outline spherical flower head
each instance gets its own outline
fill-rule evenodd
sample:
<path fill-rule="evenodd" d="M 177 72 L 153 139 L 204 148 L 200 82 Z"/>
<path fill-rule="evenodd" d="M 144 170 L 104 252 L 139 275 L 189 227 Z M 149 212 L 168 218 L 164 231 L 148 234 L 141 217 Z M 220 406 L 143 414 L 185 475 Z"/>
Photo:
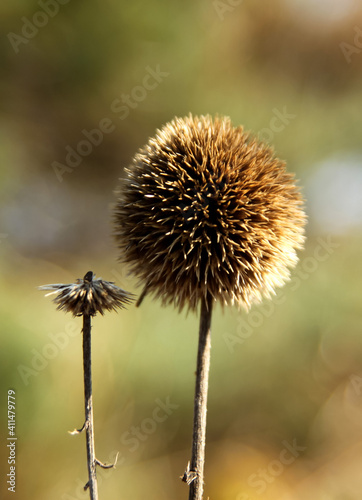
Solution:
<path fill-rule="evenodd" d="M 257 140 L 240 127 L 233 128 L 229 118 L 190 117 L 176 118 L 161 129 L 136 155 L 120 190 L 114 216 L 116 240 L 121 251 L 121 260 L 131 265 L 131 270 L 142 282 L 146 291 L 160 298 L 163 304 L 172 303 L 181 310 L 185 306 L 194 310 L 202 297 L 210 296 L 225 305 L 237 303 L 248 309 L 252 304 L 271 294 L 289 278 L 289 269 L 297 264 L 296 250 L 303 247 L 305 218 L 302 198 L 291 174 L 286 171 L 284 162 L 275 157 L 272 149 Z"/>
<path fill-rule="evenodd" d="M 102 316 L 106 310 L 110 311 L 126 307 L 124 306 L 132 301 L 132 295 L 118 287 L 113 282 L 105 281 L 100 278 L 96 280 L 92 270 L 86 273 L 83 279 L 77 279 L 75 284 L 52 284 L 39 287 L 40 290 L 51 290 L 47 295 L 57 294 L 53 301 L 57 304 L 57 309 L 67 312 L 71 312 L 74 316 L 80 316 L 84 315 L 95 316 L 98 311 Z"/>

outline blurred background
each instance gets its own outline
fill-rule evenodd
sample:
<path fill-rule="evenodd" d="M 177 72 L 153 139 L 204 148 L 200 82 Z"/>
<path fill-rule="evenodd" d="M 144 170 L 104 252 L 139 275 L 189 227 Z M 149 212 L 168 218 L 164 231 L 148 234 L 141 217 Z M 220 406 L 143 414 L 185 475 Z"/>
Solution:
<path fill-rule="evenodd" d="M 359 0 L 275 0 L 268 2 L 245 0 L 124 1 L 22 0 L 0 4 L 1 64 L 0 169 L 1 346 L 0 355 L 1 433 L 0 462 L 2 498 L 74 500 L 89 498 L 82 488 L 86 481 L 85 436 L 71 436 L 66 432 L 83 424 L 83 398 L 80 319 L 59 313 L 36 287 L 45 283 L 72 282 L 90 270 L 136 294 L 141 290 L 117 261 L 118 253 L 112 238 L 111 212 L 119 179 L 135 153 L 165 121 L 190 113 L 227 115 L 271 145 L 297 176 L 304 193 L 309 218 L 306 248 L 290 281 L 274 298 L 246 313 L 231 308 L 214 313 L 209 399 L 205 498 L 212 500 L 282 499 L 287 500 L 359 500 L 362 486 L 362 321 L 361 317 L 362 169 L 362 4 Z M 97 457 L 110 463 L 119 451 L 118 468 L 99 472 L 99 498 L 166 500 L 187 498 L 187 486 L 180 481 L 190 455 L 198 318 L 165 308 L 147 296 L 141 307 L 95 318 L 93 333 L 93 381 Z M 7 390 L 16 390 L 16 495 L 7 491 Z"/>

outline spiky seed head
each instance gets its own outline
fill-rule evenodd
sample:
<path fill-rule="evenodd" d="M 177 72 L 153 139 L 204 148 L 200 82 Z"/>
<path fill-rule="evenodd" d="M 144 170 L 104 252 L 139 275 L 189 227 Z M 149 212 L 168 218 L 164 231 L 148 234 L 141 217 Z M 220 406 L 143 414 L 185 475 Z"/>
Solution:
<path fill-rule="evenodd" d="M 297 262 L 296 250 L 303 247 L 305 218 L 302 198 L 291 174 L 286 172 L 285 163 L 275 157 L 272 149 L 258 141 L 241 127 L 233 128 L 229 118 L 196 117 L 176 118 L 165 126 L 136 154 L 119 191 L 119 198 L 114 211 L 115 235 L 121 254 L 121 260 L 130 264 L 132 272 L 139 278 L 145 289 L 161 299 L 163 304 L 172 303 L 181 310 L 185 305 L 195 310 L 200 299 L 209 295 L 223 304 L 237 303 L 249 308 L 251 304 L 272 293 L 288 279 L 290 270 Z"/>
<path fill-rule="evenodd" d="M 92 270 L 86 273 L 83 279 L 77 279 L 75 284 L 52 284 L 40 286 L 39 290 L 52 290 L 46 296 L 58 294 L 53 300 L 59 310 L 63 310 L 66 312 L 70 312 L 75 316 L 87 315 L 94 316 L 98 311 L 102 316 L 106 310 L 110 311 L 119 308 L 123 308 L 133 300 L 131 294 L 116 286 L 113 282 L 105 281 L 100 278 L 96 280 Z"/>

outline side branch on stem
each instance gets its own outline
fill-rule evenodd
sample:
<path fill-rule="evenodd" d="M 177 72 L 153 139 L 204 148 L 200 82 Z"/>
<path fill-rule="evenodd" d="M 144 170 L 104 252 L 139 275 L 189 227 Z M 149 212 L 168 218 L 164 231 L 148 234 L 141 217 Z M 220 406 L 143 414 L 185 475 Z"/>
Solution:
<path fill-rule="evenodd" d="M 83 314 L 83 360 L 84 382 L 85 412 L 85 422 L 82 428 L 78 431 L 72 433 L 78 433 L 85 429 L 86 433 L 87 460 L 88 474 L 88 481 L 84 488 L 85 490 L 89 488 L 91 500 L 98 500 L 98 490 L 96 472 L 96 467 L 97 465 L 105 469 L 116 467 L 118 457 L 118 453 L 114 464 L 105 464 L 97 459 L 95 455 L 94 433 L 93 412 L 92 389 L 91 358 L 91 315 Z"/>
<path fill-rule="evenodd" d="M 85 414 L 85 423 L 84 425 L 86 432 L 87 462 L 88 470 L 88 481 L 85 487 L 86 490 L 89 486 L 91 500 L 98 500 L 98 491 L 96 473 L 96 463 L 94 439 L 93 408 L 92 395 L 91 353 L 91 315 L 83 314 L 83 360 L 84 382 Z"/>

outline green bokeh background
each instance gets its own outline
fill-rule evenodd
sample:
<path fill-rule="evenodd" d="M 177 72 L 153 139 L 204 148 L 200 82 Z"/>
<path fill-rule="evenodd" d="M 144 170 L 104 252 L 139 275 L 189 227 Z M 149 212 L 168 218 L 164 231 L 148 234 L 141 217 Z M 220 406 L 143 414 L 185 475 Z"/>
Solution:
<path fill-rule="evenodd" d="M 44 283 L 72 282 L 90 270 L 136 294 L 141 291 L 117 260 L 117 251 L 111 236 L 111 211 L 117 184 L 132 156 L 162 124 L 176 116 L 207 113 L 230 116 L 235 125 L 241 124 L 275 146 L 276 152 L 297 175 L 304 192 L 309 220 L 306 248 L 289 284 L 250 313 L 217 307 L 213 318 L 205 497 L 214 500 L 284 499 L 289 500 L 360 500 L 362 457 L 362 328 L 361 309 L 362 177 L 361 115 L 362 93 L 362 6 L 360 1 L 307 0 L 239 1 L 100 1 L 52 3 L 53 17 L 44 13 L 44 3 L 25 0 L 0 6 L 1 115 L 0 120 L 0 256 L 1 260 L 0 445 L 1 498 L 71 500 L 89 497 L 81 488 L 86 483 L 85 438 L 66 433 L 83 422 L 83 399 L 80 320 L 58 312 L 36 287 Z M 99 498 L 164 500 L 187 498 L 187 487 L 179 480 L 189 460 L 198 321 L 193 315 L 180 314 L 147 297 L 141 307 L 93 319 L 93 381 L 97 457 L 109 463 L 120 452 L 117 469 L 99 473 Z M 56 176 L 54 161 L 64 165 L 68 147 L 76 149 L 84 138 L 83 130 L 92 131 L 106 118 L 114 129 L 73 169 Z M 7 491 L 7 390 L 16 390 L 16 494 Z M 165 74 L 153 90 L 139 90 L 148 71 L 158 69 Z M 131 95 L 132 106 L 123 120 L 111 105 L 124 94 Z M 280 462 L 287 441 L 304 448 L 289 464 Z M 173 408 L 162 423 L 153 419 L 160 402 L 171 402 Z M 132 431 L 140 433 L 138 439 L 128 440 Z M 34 22 L 45 26 L 29 29 Z"/>

